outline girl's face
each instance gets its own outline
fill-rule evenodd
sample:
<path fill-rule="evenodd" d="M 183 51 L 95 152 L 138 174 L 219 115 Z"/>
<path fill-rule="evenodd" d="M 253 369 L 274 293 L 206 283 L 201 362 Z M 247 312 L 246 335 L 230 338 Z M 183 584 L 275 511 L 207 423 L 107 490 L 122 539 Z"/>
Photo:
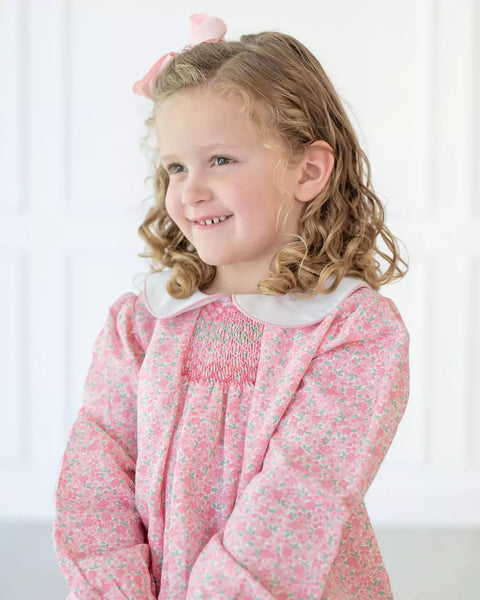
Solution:
<path fill-rule="evenodd" d="M 254 293 L 259 280 L 268 276 L 268 267 L 275 253 L 297 232 L 302 203 L 294 199 L 297 173 L 293 167 L 286 167 L 281 182 L 282 192 L 274 180 L 274 170 L 279 160 L 285 156 L 284 149 L 267 149 L 250 119 L 241 112 L 240 98 L 226 99 L 211 91 L 196 90 L 174 94 L 157 106 L 155 128 L 162 164 L 170 176 L 165 200 L 167 212 L 196 250 L 204 262 L 217 267 L 217 275 L 211 290 L 226 292 L 228 286 L 230 293 Z"/>

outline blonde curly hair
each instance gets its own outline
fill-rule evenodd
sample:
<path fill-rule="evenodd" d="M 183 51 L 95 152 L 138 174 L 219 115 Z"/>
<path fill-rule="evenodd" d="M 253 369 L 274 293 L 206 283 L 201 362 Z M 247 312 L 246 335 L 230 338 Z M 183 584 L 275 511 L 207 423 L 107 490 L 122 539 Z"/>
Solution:
<path fill-rule="evenodd" d="M 257 126 L 263 140 L 271 133 L 282 140 L 287 151 L 286 160 L 295 161 L 302 156 L 307 145 L 317 140 L 325 140 L 334 151 L 334 167 L 328 182 L 318 196 L 305 204 L 300 218 L 299 235 L 280 249 L 271 261 L 269 277 L 258 283 L 258 293 L 278 295 L 289 293 L 328 293 L 334 291 L 344 276 L 360 277 L 376 290 L 382 285 L 401 278 L 407 273 L 408 265 L 400 255 L 398 241 L 385 225 L 385 211 L 371 184 L 371 168 L 335 89 L 315 56 L 295 38 L 278 32 L 263 32 L 241 36 L 240 41 L 226 41 L 202 43 L 184 50 L 175 57 L 152 85 L 154 103 L 152 111 L 145 123 L 150 134 L 155 124 L 155 106 L 176 92 L 192 89 L 206 89 L 226 95 L 241 94 L 247 114 Z M 170 177 L 162 165 L 157 166 L 158 148 L 152 160 L 155 204 L 149 209 L 138 233 L 147 245 L 147 250 L 141 256 L 150 257 L 153 271 L 172 268 L 166 291 L 174 298 L 188 298 L 198 289 L 206 289 L 214 280 L 217 268 L 203 262 L 194 248 L 169 216 L 165 207 L 165 196 Z M 268 109 L 269 121 L 261 120 L 255 108 L 258 102 Z M 384 249 L 378 247 L 379 237 L 383 241 Z M 386 268 L 382 270 L 379 258 L 383 260 Z"/>

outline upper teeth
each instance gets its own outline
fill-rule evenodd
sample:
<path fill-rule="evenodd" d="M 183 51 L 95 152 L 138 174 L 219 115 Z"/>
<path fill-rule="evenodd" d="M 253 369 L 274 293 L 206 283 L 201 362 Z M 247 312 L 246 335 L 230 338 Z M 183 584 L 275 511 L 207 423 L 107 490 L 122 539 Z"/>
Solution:
<path fill-rule="evenodd" d="M 208 219 L 204 221 L 198 221 L 200 224 L 207 225 L 215 224 L 219 222 L 221 222 L 227 219 L 227 216 L 222 216 L 222 217 L 210 219 Z"/>

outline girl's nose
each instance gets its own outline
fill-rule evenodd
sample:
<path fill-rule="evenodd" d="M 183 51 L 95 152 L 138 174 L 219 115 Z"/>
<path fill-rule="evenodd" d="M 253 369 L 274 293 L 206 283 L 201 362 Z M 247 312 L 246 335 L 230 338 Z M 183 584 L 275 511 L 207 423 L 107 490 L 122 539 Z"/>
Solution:
<path fill-rule="evenodd" d="M 185 183 L 185 186 L 182 193 L 182 203 L 186 205 L 193 205 L 202 202 L 209 201 L 212 197 L 212 191 L 204 179 L 198 178 L 191 178 L 191 180 Z"/>

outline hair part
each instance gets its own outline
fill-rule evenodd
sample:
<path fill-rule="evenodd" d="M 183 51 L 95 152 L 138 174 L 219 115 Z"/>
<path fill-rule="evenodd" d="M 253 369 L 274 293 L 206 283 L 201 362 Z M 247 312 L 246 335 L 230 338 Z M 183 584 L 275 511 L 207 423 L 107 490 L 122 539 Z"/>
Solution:
<path fill-rule="evenodd" d="M 398 241 L 385 225 L 385 211 L 372 186 L 370 163 L 360 146 L 354 130 L 332 84 L 315 56 L 295 38 L 278 32 L 264 32 L 240 36 L 240 40 L 202 43 L 186 49 L 174 58 L 153 84 L 154 103 L 152 112 L 145 122 L 150 133 L 155 123 L 155 107 L 168 97 L 182 91 L 205 89 L 225 96 L 238 95 L 242 98 L 242 109 L 257 128 L 266 147 L 279 143 L 285 150 L 285 165 L 301 159 L 308 145 L 317 140 L 325 140 L 333 150 L 335 161 L 333 170 L 328 182 L 318 196 L 306 203 L 300 218 L 299 234 L 277 252 L 271 263 L 269 277 L 259 282 L 258 291 L 263 294 L 310 293 L 328 293 L 335 290 L 344 276 L 360 277 L 376 290 L 382 285 L 401 278 L 408 272 L 408 266 L 400 254 Z M 156 166 L 158 149 L 153 158 L 154 205 L 150 208 L 138 232 L 148 247 L 142 255 L 151 259 L 152 270 L 173 269 L 166 291 L 175 298 L 188 298 L 198 289 L 205 289 L 215 278 L 216 268 L 203 262 L 196 251 L 167 213 L 164 201 L 170 178 L 162 165 Z M 259 113 L 259 108 L 266 109 L 267 119 Z"/>

